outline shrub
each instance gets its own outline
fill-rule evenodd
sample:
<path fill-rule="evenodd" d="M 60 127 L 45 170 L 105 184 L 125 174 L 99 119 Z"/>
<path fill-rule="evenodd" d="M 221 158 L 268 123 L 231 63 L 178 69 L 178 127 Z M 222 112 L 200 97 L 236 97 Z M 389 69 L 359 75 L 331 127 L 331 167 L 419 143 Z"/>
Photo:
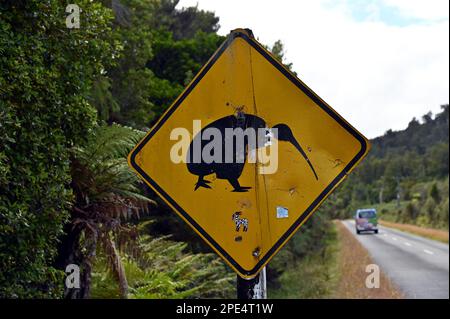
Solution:
<path fill-rule="evenodd" d="M 88 136 L 96 121 L 96 112 L 87 102 L 84 95 L 90 88 L 92 81 L 110 61 L 113 49 L 108 39 L 111 13 L 100 4 L 85 0 L 76 1 L 83 10 L 82 24 L 80 30 L 68 30 L 65 24 L 65 14 L 66 1 L 35 1 L 1 1 L 0 6 L 0 270 L 0 297 L 46 297 L 59 296 L 61 292 L 61 273 L 50 267 L 55 253 L 55 247 L 68 216 L 67 212 L 72 200 L 69 169 L 70 163 L 68 150 Z"/>
<path fill-rule="evenodd" d="M 232 298 L 235 292 L 235 281 L 236 277 L 222 261 L 213 254 L 198 253 L 194 254 L 185 252 L 187 244 L 182 242 L 174 242 L 164 238 L 154 238 L 147 236 L 142 236 L 139 241 L 138 249 L 135 249 L 133 258 L 129 255 L 122 258 L 129 286 L 129 297 L 135 299 L 155 299 L 168 298 L 172 299 L 187 298 Z M 119 298 L 120 294 L 112 273 L 108 269 L 106 260 L 103 256 L 98 259 L 94 269 L 92 294 L 92 298 Z"/>

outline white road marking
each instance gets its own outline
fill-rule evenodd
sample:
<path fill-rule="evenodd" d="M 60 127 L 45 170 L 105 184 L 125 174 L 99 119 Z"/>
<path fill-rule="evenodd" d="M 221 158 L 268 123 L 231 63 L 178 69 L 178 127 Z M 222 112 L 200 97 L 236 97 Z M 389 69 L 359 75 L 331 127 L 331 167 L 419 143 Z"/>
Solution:
<path fill-rule="evenodd" d="M 393 237 L 391 238 L 395 241 L 399 240 L 395 237 Z"/>
<path fill-rule="evenodd" d="M 412 245 L 408 242 L 404 242 L 405 245 L 411 247 Z"/>
<path fill-rule="evenodd" d="M 423 251 L 428 254 L 430 255 L 434 255 L 434 252 L 430 251 L 431 250 L 424 249 Z"/>

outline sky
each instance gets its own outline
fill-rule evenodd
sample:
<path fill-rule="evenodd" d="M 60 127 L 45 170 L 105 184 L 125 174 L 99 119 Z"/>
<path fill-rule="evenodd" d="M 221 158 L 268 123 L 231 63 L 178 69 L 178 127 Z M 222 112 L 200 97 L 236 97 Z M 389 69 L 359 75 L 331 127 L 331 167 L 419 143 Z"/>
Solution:
<path fill-rule="evenodd" d="M 406 128 L 413 117 L 420 118 L 429 111 L 438 113 L 441 105 L 449 103 L 449 0 L 181 0 L 178 8 L 197 5 L 201 9 L 215 12 L 220 19 L 219 34 L 224 35 L 237 28 L 250 28 L 260 42 L 270 45 L 279 39 L 285 44 L 286 62 L 291 62 L 299 78 L 303 81 L 355 127 L 370 139 L 384 134 L 388 129 L 399 130 Z"/>

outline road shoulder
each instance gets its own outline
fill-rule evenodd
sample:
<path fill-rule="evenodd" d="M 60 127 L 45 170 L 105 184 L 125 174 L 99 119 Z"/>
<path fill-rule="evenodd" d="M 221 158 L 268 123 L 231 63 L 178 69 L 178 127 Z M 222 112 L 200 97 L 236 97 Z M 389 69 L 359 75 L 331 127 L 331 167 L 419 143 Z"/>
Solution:
<path fill-rule="evenodd" d="M 427 238 L 439 241 L 448 244 L 449 242 L 449 232 L 447 231 L 429 228 L 422 227 L 414 225 L 396 223 L 383 220 L 380 220 L 380 224 L 387 227 L 392 228 L 409 233 Z"/>
<path fill-rule="evenodd" d="M 399 290 L 384 273 L 380 271 L 379 282 L 379 288 L 368 288 L 366 284 L 366 279 L 374 272 L 370 265 L 375 264 L 369 253 L 353 235 L 347 227 L 340 221 L 336 221 L 339 243 L 338 266 L 340 277 L 334 296 L 335 298 L 356 299 L 399 299 L 404 297 Z"/>

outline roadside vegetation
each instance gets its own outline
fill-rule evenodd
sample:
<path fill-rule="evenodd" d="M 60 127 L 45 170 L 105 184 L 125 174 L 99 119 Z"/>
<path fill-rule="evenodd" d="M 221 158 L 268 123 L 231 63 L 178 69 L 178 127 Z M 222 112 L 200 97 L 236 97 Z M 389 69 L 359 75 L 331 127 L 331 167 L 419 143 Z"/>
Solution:
<path fill-rule="evenodd" d="M 198 298 L 235 298 L 236 275 L 228 271 L 226 267 L 216 255 L 212 253 L 207 254 L 186 252 L 187 243 L 171 241 L 167 238 L 152 238 L 148 235 L 142 235 L 138 240 L 132 251 L 128 250 L 122 254 L 121 260 L 128 285 L 127 297 L 131 299 L 157 299 L 166 298 L 175 299 Z M 117 276 L 110 268 L 110 261 L 105 254 L 99 254 L 93 269 L 93 281 L 91 298 L 123 298 L 123 293 L 117 283 Z M 139 225 L 144 228 L 146 223 Z"/>
<path fill-rule="evenodd" d="M 411 188 L 412 198 L 405 200 L 397 200 L 392 202 L 372 205 L 378 210 L 380 216 L 383 220 L 395 223 L 413 224 L 420 227 L 431 228 L 438 230 L 448 230 L 449 202 L 449 180 L 447 179 L 440 181 L 434 181 L 418 183 Z"/>
<path fill-rule="evenodd" d="M 289 263 L 275 282 L 271 281 L 268 287 L 268 297 L 276 299 L 323 299 L 330 298 L 334 293 L 339 278 L 337 258 L 338 254 L 338 242 L 336 226 L 331 223 L 325 231 L 324 236 L 320 241 L 323 245 L 320 249 L 316 249 L 300 257 Z M 278 262 L 276 261 L 283 256 L 283 251 L 270 263 L 270 267 Z M 302 236 L 301 230 L 294 236 L 293 241 Z"/>
<path fill-rule="evenodd" d="M 430 113 L 424 115 L 421 121 L 413 119 L 406 130 L 395 132 L 390 130 L 382 136 L 371 141 L 373 146 L 369 155 L 341 187 L 331 195 L 330 200 L 333 204 L 327 213 L 334 214 L 338 218 L 352 218 L 357 208 L 364 208 L 375 207 L 383 220 L 393 222 L 443 230 L 449 230 L 449 105 L 442 105 L 442 111 L 434 115 Z"/>
<path fill-rule="evenodd" d="M 444 230 L 438 230 L 438 229 L 422 227 L 414 225 L 406 224 L 395 223 L 382 220 L 380 222 L 381 225 L 407 232 L 421 236 L 446 243 L 449 243 L 449 232 Z"/>

